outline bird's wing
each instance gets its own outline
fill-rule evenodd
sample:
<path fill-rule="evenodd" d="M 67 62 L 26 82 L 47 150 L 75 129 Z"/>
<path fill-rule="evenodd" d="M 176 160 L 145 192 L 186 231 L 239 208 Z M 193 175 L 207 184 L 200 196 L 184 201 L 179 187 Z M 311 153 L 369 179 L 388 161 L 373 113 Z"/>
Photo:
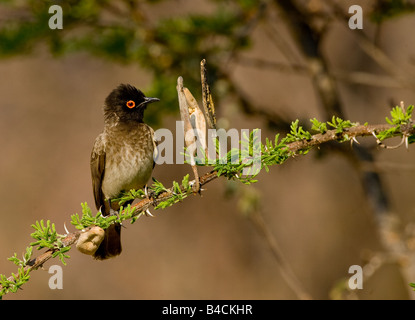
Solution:
<path fill-rule="evenodd" d="M 159 141 L 156 138 L 155 133 L 154 135 L 154 131 L 150 126 L 149 128 L 151 132 L 152 140 L 154 149 L 153 154 L 153 170 L 156 164 L 156 161 L 158 157 L 159 153 L 158 148 Z"/>
<path fill-rule="evenodd" d="M 98 210 L 104 205 L 105 199 L 102 190 L 102 183 L 104 175 L 106 154 L 105 149 L 105 143 L 103 133 L 96 138 L 91 154 L 90 164 L 92 180 L 93 190 L 96 207 Z"/>

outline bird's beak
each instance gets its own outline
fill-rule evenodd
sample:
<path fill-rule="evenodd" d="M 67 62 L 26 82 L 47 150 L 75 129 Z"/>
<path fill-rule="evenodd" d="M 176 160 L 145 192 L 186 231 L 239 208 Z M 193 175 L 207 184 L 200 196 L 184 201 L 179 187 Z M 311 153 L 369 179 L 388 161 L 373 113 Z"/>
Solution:
<path fill-rule="evenodd" d="M 159 101 L 161 100 L 157 98 L 147 97 L 145 97 L 143 102 L 138 105 L 137 107 L 141 107 L 154 102 Z"/>

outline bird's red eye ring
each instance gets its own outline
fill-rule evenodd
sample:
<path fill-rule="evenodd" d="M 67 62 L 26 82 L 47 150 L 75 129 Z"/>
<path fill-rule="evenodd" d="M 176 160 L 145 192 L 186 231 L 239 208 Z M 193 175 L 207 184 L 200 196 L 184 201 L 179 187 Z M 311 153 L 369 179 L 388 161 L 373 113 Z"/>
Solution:
<path fill-rule="evenodd" d="M 130 108 L 130 109 L 135 107 L 135 102 L 133 100 L 129 100 L 126 104 L 127 107 Z"/>

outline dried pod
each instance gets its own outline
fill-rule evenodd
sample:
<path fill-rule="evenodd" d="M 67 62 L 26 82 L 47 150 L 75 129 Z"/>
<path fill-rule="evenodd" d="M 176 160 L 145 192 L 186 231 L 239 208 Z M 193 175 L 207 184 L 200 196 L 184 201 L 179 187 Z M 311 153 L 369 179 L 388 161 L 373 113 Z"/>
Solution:
<path fill-rule="evenodd" d="M 86 231 L 81 233 L 78 239 L 76 244 L 76 248 L 82 253 L 89 255 L 93 255 L 103 240 L 104 239 L 105 231 L 101 228 L 97 226 L 95 226 L 90 229 Z"/>
<path fill-rule="evenodd" d="M 196 100 L 188 89 L 184 87 L 183 90 L 186 100 L 188 108 L 190 120 L 191 125 L 197 136 L 200 144 L 206 154 L 207 149 L 206 134 L 206 122 L 205 117 Z"/>
<path fill-rule="evenodd" d="M 186 147 L 188 147 L 193 144 L 194 140 L 194 135 L 188 134 L 187 133 L 192 130 L 192 126 L 190 122 L 190 118 L 188 106 L 186 97 L 184 93 L 183 82 L 183 78 L 179 77 L 177 81 L 177 88 L 179 104 L 181 119 L 184 123 L 184 127 L 185 143 Z"/>
<path fill-rule="evenodd" d="M 204 58 L 201 62 L 201 74 L 202 94 L 202 98 L 203 106 L 205 113 L 207 121 L 208 128 L 212 129 L 216 129 L 216 120 L 215 109 L 211 93 L 210 88 L 207 82 L 207 78 L 206 61 Z"/>
<path fill-rule="evenodd" d="M 186 151 L 186 155 L 189 159 L 188 161 L 190 164 L 194 173 L 195 178 L 196 182 L 193 188 L 193 192 L 199 192 L 200 188 L 199 177 L 195 163 L 194 156 L 196 149 L 197 144 L 195 132 L 194 127 L 197 127 L 196 123 L 199 123 L 200 127 L 201 118 L 195 114 L 200 114 L 195 110 L 200 110 L 195 99 L 191 94 L 189 90 L 183 87 L 183 78 L 179 77 L 177 80 L 177 88 L 179 104 L 181 118 L 184 124 L 184 135 L 185 145 L 187 149 Z M 190 117 L 190 113 L 194 114 L 195 126 L 192 126 Z M 206 127 L 205 125 L 204 136 L 204 148 L 206 145 Z"/>

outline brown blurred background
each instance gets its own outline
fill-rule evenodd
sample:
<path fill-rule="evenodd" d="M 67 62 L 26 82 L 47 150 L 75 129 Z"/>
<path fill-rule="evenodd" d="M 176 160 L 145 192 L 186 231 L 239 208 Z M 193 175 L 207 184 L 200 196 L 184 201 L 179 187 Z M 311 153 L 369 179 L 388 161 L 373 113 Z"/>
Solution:
<path fill-rule="evenodd" d="M 59 233 L 64 233 L 64 222 L 71 232 L 70 215 L 81 212 L 81 201 L 93 206 L 89 158 L 94 139 L 103 129 L 102 106 L 106 95 L 120 83 L 130 83 L 146 91 L 153 77 L 135 65 L 118 65 L 81 52 L 55 59 L 41 45 L 33 54 L 0 60 L 0 193 L 1 213 L 0 234 L 0 273 L 8 275 L 16 271 L 15 265 L 5 260 L 16 252 L 19 256 L 30 242 L 31 224 L 41 219 L 54 221 Z M 51 264 L 62 264 L 57 260 L 50 261 L 40 270 L 31 273 L 31 280 L 16 294 L 7 294 L 6 299 L 298 299 L 281 274 L 267 243 L 251 221 L 238 210 L 238 197 L 226 197 L 226 179 L 218 179 L 206 185 L 202 196 L 192 196 L 182 202 L 164 210 L 152 211 L 154 218 L 142 217 L 133 225 L 126 224 L 122 234 L 123 252 L 121 256 L 104 262 L 96 261 L 73 248 L 63 270 L 63 290 L 52 290 L 47 286 L 50 275 L 47 271 Z M 333 152 L 319 160 L 313 151 L 306 156 L 293 159 L 258 176 L 259 182 L 250 186 L 239 185 L 238 193 L 253 192 L 260 197 L 261 212 L 287 261 L 304 288 L 315 299 L 328 299 L 334 287 L 345 278 L 351 265 L 364 265 L 369 257 L 383 251 L 372 212 L 355 169 L 341 156 Z M 291 120 L 321 117 L 321 111 L 309 77 L 297 74 L 278 74 L 273 70 L 234 63 L 231 69 L 232 80 L 264 109 L 282 113 Z M 410 145 L 409 151 L 380 149 L 375 152 L 376 166 L 389 197 L 391 210 L 401 218 L 405 227 L 414 222 L 413 182 L 415 178 L 415 152 Z M 368 86 L 339 82 L 339 89 L 348 119 L 355 122 L 383 123 L 390 110 L 391 102 L 405 101 L 406 105 L 415 103 L 415 93 L 411 88 Z M 335 70 L 379 72 L 379 67 L 358 48 L 350 30 L 340 22 L 332 27 L 324 45 L 331 67 Z M 415 15 L 411 14 L 391 20 L 382 26 L 381 46 L 391 60 L 404 70 L 413 70 Z M 392 260 L 381 265 L 356 294 L 360 299 L 406 299 L 415 297 L 401 273 L 399 262 Z M 235 129 L 261 127 L 262 139 L 275 137 L 276 132 L 266 128 L 260 118 L 245 116 L 230 100 L 222 102 L 219 117 Z M 252 47 L 244 56 L 258 59 L 278 58 L 279 53 L 264 32 L 260 22 L 254 29 Z M 162 165 L 155 168 L 153 175 L 167 186 L 174 180 L 178 181 L 192 169 L 186 165 Z M 185 8 L 190 12 L 205 12 L 210 6 L 203 1 L 177 0 L 159 7 L 159 15 L 178 7 Z M 165 117 L 160 127 L 174 128 L 178 115 Z M 376 145 L 374 138 L 360 138 L 365 145 Z M 373 25 L 365 21 L 365 32 L 371 35 Z"/>

